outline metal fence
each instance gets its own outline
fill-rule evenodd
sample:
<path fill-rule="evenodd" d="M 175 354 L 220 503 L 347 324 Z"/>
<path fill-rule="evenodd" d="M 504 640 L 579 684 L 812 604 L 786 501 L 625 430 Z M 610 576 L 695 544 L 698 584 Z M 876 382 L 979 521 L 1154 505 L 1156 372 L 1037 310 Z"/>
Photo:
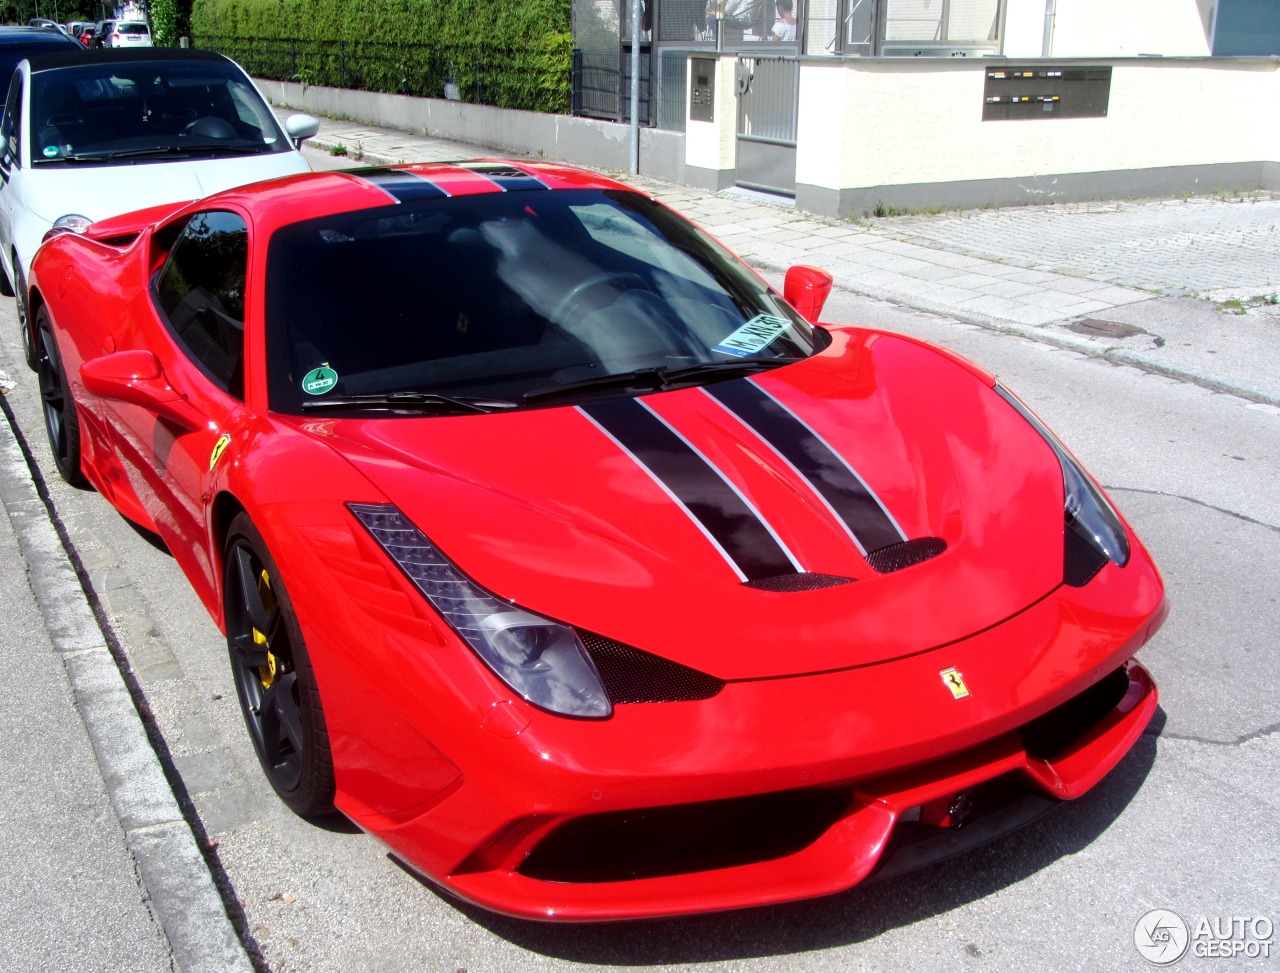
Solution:
<path fill-rule="evenodd" d="M 519 49 L 477 45 L 330 41 L 203 36 L 193 38 L 194 46 L 222 53 L 238 62 L 251 76 L 316 85 L 449 99 L 502 107 L 525 108 L 519 94 L 505 89 L 498 78 L 520 74 L 518 68 L 527 55 Z"/>
<path fill-rule="evenodd" d="M 621 122 L 630 120 L 630 96 L 631 56 L 620 49 L 609 50 L 574 50 L 573 55 L 573 71 L 571 85 L 573 96 L 572 114 Z M 644 125 L 651 124 L 651 60 L 647 50 L 641 57 L 639 120 Z"/>
<path fill-rule="evenodd" d="M 502 107 L 531 108 L 499 82 L 500 76 L 511 77 L 525 52 L 482 45 L 455 46 L 414 43 L 386 43 L 231 37 L 205 35 L 193 38 L 193 46 L 216 51 L 236 60 L 251 76 L 315 85 L 447 99 Z M 619 47 L 607 50 L 573 50 L 568 103 L 557 109 L 578 115 L 622 122 L 630 120 L 630 54 Z M 662 51 L 656 100 L 653 79 L 654 59 L 646 47 L 641 58 L 639 117 L 641 124 L 680 130 L 684 129 L 685 51 Z"/>
<path fill-rule="evenodd" d="M 657 95 L 657 128 L 684 132 L 686 128 L 687 62 L 689 51 L 666 49 L 659 52 Z"/>

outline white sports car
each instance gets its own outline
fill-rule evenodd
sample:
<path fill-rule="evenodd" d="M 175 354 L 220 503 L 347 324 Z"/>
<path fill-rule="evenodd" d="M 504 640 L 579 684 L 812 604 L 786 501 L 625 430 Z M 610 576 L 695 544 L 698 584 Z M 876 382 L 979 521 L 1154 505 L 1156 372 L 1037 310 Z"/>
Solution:
<path fill-rule="evenodd" d="M 16 295 L 26 357 L 34 369 L 37 355 L 28 324 L 26 284 L 32 258 L 47 232 L 56 225 L 80 231 L 91 223 L 129 211 L 177 205 L 229 188 L 269 178 L 309 171 L 297 145 L 317 132 L 318 122 L 308 115 L 293 115 L 281 126 L 245 72 L 231 60 L 209 51 L 138 48 L 48 55 L 22 62 L 12 77 L 0 129 L 0 292 Z"/>

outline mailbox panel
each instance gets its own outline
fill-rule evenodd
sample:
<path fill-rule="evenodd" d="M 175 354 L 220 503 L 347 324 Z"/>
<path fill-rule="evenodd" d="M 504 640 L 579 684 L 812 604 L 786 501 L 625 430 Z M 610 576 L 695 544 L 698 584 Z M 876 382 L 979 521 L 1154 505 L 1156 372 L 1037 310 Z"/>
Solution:
<path fill-rule="evenodd" d="M 1030 66 L 1003 65 L 986 69 L 984 92 L 983 120 L 1047 119 L 1054 118 L 1103 117 L 1107 116 L 1112 66 L 1079 67 L 1034 65 Z"/>

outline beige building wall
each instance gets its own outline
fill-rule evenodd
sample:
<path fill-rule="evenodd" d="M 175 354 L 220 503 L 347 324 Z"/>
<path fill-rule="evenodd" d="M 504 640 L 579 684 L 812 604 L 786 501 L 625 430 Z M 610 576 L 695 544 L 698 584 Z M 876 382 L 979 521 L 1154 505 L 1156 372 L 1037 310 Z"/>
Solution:
<path fill-rule="evenodd" d="M 1003 52 L 1006 56 L 1023 58 L 1040 56 L 1043 44 L 1046 0 L 1007 0 L 1004 25 Z M 1060 2 L 1070 2 L 1070 0 L 1060 0 Z"/>
<path fill-rule="evenodd" d="M 1207 56 L 1210 52 L 1211 28 L 1217 0 L 1054 0 L 1055 13 L 1049 57 L 1114 57 L 1159 54 L 1165 56 Z M 1047 0 L 1009 0 L 1006 12 L 1004 54 L 1010 57 L 1039 57 L 1042 53 Z"/>
<path fill-rule="evenodd" d="M 1280 78 L 1275 60 L 1162 61 L 1152 59 L 1114 65 L 1108 115 L 1101 118 L 982 121 L 985 73 L 983 65 L 950 61 L 925 62 L 914 58 L 908 63 L 870 60 L 827 65 L 809 62 L 802 67 L 796 183 L 835 189 L 917 183 L 1004 179 L 1043 174 L 1280 160 L 1280 125 L 1259 124 L 1259 105 L 1280 106 Z"/>

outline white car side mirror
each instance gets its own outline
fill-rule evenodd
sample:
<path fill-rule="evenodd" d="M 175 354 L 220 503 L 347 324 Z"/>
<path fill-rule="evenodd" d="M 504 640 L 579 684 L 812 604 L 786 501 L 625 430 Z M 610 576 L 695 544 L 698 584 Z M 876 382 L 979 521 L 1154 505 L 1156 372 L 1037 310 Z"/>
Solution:
<path fill-rule="evenodd" d="M 319 121 L 315 117 L 305 114 L 296 114 L 288 117 L 284 123 L 285 131 L 294 143 L 295 147 L 299 147 L 303 141 L 316 135 L 319 128 Z"/>

